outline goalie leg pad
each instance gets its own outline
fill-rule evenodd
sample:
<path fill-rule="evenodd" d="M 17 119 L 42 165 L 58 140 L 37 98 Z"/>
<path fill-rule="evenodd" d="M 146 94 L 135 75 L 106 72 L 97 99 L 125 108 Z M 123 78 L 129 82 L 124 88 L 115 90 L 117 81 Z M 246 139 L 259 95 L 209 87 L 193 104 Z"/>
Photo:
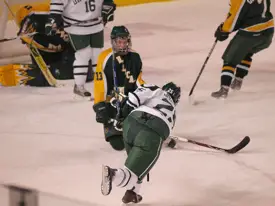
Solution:
<path fill-rule="evenodd" d="M 9 65 L 0 66 L 0 85 L 3 86 L 13 86 L 26 85 L 27 82 L 34 78 L 34 77 L 29 76 L 28 72 L 27 71 L 31 69 L 28 65 L 13 64 L 9 64 Z"/>

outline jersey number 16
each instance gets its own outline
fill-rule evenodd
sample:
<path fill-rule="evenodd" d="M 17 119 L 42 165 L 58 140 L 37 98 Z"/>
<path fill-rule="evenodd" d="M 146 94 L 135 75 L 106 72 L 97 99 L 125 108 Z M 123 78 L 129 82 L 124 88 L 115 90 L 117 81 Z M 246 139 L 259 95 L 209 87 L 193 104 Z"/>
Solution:
<path fill-rule="evenodd" d="M 95 4 L 95 0 L 86 0 L 85 3 L 86 9 L 86 13 L 95 11 L 96 7 Z"/>

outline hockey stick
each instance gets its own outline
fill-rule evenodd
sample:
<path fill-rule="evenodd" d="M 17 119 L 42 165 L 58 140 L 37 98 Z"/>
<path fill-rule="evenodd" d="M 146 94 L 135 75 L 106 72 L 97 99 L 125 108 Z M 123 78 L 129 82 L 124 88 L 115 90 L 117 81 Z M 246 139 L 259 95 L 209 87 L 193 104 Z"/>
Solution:
<path fill-rule="evenodd" d="M 30 33 L 19 36 L 11 38 L 8 38 L 0 39 L 0 43 L 1 43 L 13 40 L 19 39 L 23 37 L 30 37 L 38 33 L 39 32 L 34 32 Z"/>
<path fill-rule="evenodd" d="M 230 149 L 226 149 L 215 146 L 208 144 L 203 143 L 192 140 L 177 136 L 171 135 L 170 137 L 175 140 L 177 141 L 177 140 L 181 142 L 185 142 L 195 144 L 204 147 L 216 150 L 222 151 L 227 153 L 232 154 L 236 153 L 242 149 L 250 142 L 250 138 L 249 136 L 245 136 L 238 144 Z"/>
<path fill-rule="evenodd" d="M 203 65 L 202 66 L 202 67 L 192 87 L 189 93 L 189 101 L 191 97 L 191 94 L 192 96 L 194 90 L 201 75 L 203 71 L 204 70 L 207 63 L 216 45 L 218 41 L 217 39 L 216 39 L 206 59 Z"/>
<path fill-rule="evenodd" d="M 52 74 L 42 57 L 40 53 L 36 47 L 32 44 L 28 45 L 27 45 L 30 50 L 32 56 L 36 62 L 43 74 L 46 79 L 51 86 L 56 87 L 58 86 L 57 81 L 53 75 Z"/>
<path fill-rule="evenodd" d="M 118 88 L 117 72 L 115 63 L 116 63 L 115 55 L 114 50 L 112 47 L 113 52 L 112 56 L 113 70 L 113 79 L 114 87 L 116 95 L 116 97 L 119 93 L 120 95 L 120 92 Z M 119 116 L 120 112 L 120 102 L 119 97 L 115 98 L 117 99 L 116 104 L 117 113 Z"/>

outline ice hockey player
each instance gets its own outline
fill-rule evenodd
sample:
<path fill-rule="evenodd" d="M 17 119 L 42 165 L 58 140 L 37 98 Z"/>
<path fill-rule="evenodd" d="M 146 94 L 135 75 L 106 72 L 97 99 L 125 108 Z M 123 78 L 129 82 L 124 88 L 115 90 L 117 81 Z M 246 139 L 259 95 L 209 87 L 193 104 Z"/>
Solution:
<path fill-rule="evenodd" d="M 121 131 L 117 128 L 115 128 L 112 120 L 116 118 L 117 113 L 116 100 L 117 98 L 114 92 L 116 88 L 122 93 L 126 95 L 130 92 L 132 92 L 139 86 L 145 83 L 142 79 L 142 61 L 139 54 L 135 52 L 131 49 L 132 43 L 130 34 L 128 30 L 125 26 L 114 26 L 111 32 L 111 41 L 112 47 L 102 52 L 99 57 L 94 79 L 94 104 L 93 108 L 96 114 L 96 121 L 103 124 L 104 130 L 105 140 L 109 142 L 113 149 L 118 150 L 124 150 L 124 145 Z M 116 75 L 114 76 L 114 69 Z"/>
<path fill-rule="evenodd" d="M 181 93 L 181 88 L 176 85 L 172 82 L 169 82 L 161 88 L 152 85 L 148 86 L 146 84 L 135 91 L 129 94 L 124 104 L 122 103 L 121 115 L 122 119 L 125 118 L 123 122 L 123 136 L 126 148 L 127 158 L 123 167 L 114 169 L 108 166 L 103 166 L 102 173 L 101 191 L 103 195 L 109 195 L 112 189 L 113 185 L 126 189 L 126 192 L 122 199 L 122 203 L 137 203 L 141 201 L 143 197 L 138 193 L 143 179 L 153 167 L 159 158 L 163 143 L 170 134 L 175 124 L 176 118 L 176 106 L 180 99 Z"/>
<path fill-rule="evenodd" d="M 50 35 L 54 34 L 56 29 L 63 27 L 65 31 L 69 34 L 70 41 L 75 50 L 75 60 L 73 64 L 74 70 L 74 81 L 75 79 L 74 93 L 83 97 L 91 98 L 91 93 L 84 88 L 87 75 L 88 67 L 90 60 L 95 71 L 98 57 L 103 47 L 104 41 L 103 29 L 106 23 L 113 20 L 113 14 L 116 8 L 116 6 L 112 0 L 80 0 L 51 0 L 50 9 L 50 16 L 49 21 L 46 25 L 46 33 Z"/>
<path fill-rule="evenodd" d="M 22 35 L 37 32 L 35 35 L 29 36 L 25 36 L 21 39 L 23 44 L 32 45 L 36 47 L 55 78 L 60 79 L 72 79 L 73 77 L 72 65 L 74 56 L 74 51 L 69 42 L 67 41 L 68 37 L 64 31 L 59 31 L 53 36 L 49 36 L 45 35 L 45 24 L 49 15 L 49 5 L 45 4 L 30 5 L 21 6 L 15 14 L 15 20 L 20 29 L 16 35 Z M 0 67 L 2 79 L 1 84 L 5 86 L 30 85 L 28 86 L 50 86 L 44 76 L 36 62 L 31 55 L 32 64 L 11 64 Z"/>
<path fill-rule="evenodd" d="M 215 36 L 219 42 L 227 39 L 230 33 L 237 31 L 237 32 L 227 47 L 222 57 L 223 61 L 223 66 L 221 74 L 221 86 L 220 90 L 211 94 L 212 97 L 217 98 L 226 98 L 228 95 L 230 85 L 233 90 L 240 90 L 242 85 L 243 79 L 248 73 L 252 60 L 253 55 L 269 47 L 272 41 L 274 30 L 274 25 L 273 16 L 270 10 L 270 0 L 230 0 L 230 10 L 225 21 L 216 29 Z M 231 82 L 234 77 L 233 83 Z"/>

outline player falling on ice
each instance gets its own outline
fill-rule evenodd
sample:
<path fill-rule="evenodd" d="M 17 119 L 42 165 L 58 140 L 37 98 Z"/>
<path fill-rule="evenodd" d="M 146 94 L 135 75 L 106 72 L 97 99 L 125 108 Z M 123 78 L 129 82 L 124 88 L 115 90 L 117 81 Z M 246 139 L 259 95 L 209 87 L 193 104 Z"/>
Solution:
<path fill-rule="evenodd" d="M 141 201 L 143 197 L 138 193 L 143 179 L 149 172 L 158 160 L 162 147 L 163 142 L 169 137 L 170 133 L 174 127 L 176 118 L 176 106 L 179 101 L 182 89 L 171 82 L 166 84 L 162 88 L 152 85 L 145 85 L 138 88 L 126 98 L 121 104 L 121 118 L 123 122 L 123 137 L 127 154 L 127 158 L 123 167 L 119 168 L 112 168 L 108 166 L 103 166 L 102 177 L 101 191 L 103 195 L 109 195 L 112 189 L 113 185 L 118 187 L 125 188 L 126 192 L 122 199 L 122 203 L 137 203 Z"/>

